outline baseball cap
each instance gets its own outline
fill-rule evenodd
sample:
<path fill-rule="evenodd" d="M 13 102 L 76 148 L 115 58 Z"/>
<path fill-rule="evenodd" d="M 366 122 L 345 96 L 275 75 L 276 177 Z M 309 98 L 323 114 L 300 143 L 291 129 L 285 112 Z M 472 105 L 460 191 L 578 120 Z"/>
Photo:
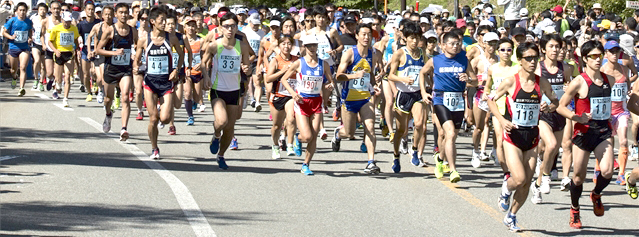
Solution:
<path fill-rule="evenodd" d="M 523 35 L 524 37 L 526 34 L 526 30 L 524 28 L 520 27 L 516 27 L 511 30 L 511 36 Z"/>
<path fill-rule="evenodd" d="M 271 22 L 270 20 L 270 24 L 269 26 L 271 27 L 276 26 L 280 27 L 278 26 L 282 26 L 281 25 L 280 21 L 276 20 L 272 20 Z"/>
<path fill-rule="evenodd" d="M 442 13 L 450 13 L 449 10 L 445 9 L 444 10 L 443 8 Z"/>
<path fill-rule="evenodd" d="M 97 13 L 98 12 L 102 12 L 102 8 L 98 6 L 98 7 L 95 8 L 95 12 Z"/>
<path fill-rule="evenodd" d="M 305 8 L 303 8 L 299 10 L 299 13 L 304 13 L 308 10 Z"/>
<path fill-rule="evenodd" d="M 395 15 L 399 15 L 400 13 L 400 11 L 399 10 L 395 10 L 394 13 Z"/>
<path fill-rule="evenodd" d="M 252 17 L 249 17 L 249 21 L 251 24 L 258 25 L 260 24 L 259 14 L 255 13 L 250 16 Z"/>
<path fill-rule="evenodd" d="M 480 26 L 485 25 L 493 27 L 493 23 L 491 21 L 487 20 L 482 20 L 479 25 Z"/>
<path fill-rule="evenodd" d="M 217 12 L 218 17 L 220 17 L 220 18 L 224 16 L 224 15 L 228 13 L 227 11 L 219 11 L 221 12 Z"/>
<path fill-rule="evenodd" d="M 72 16 L 70 12 L 64 12 L 63 11 L 62 16 L 63 21 L 71 21 L 73 20 Z"/>
<path fill-rule="evenodd" d="M 74 11 L 80 11 L 81 10 L 80 7 L 76 6 L 75 6 L 71 9 Z"/>
<path fill-rule="evenodd" d="M 604 34 L 604 39 L 607 40 L 612 41 L 610 40 L 614 41 L 618 41 L 619 39 L 619 34 L 615 32 L 609 32 Z"/>
<path fill-rule="evenodd" d="M 461 28 L 466 26 L 466 21 L 463 19 L 457 19 L 456 22 L 456 26 L 457 28 Z"/>
<path fill-rule="evenodd" d="M 427 17 L 420 17 L 420 24 L 423 23 L 429 24 L 429 21 Z"/>
<path fill-rule="evenodd" d="M 255 9 L 252 9 L 248 11 L 248 15 L 250 16 L 256 13 L 257 13 L 259 12 Z"/>
<path fill-rule="evenodd" d="M 564 32 L 563 37 L 564 38 L 571 37 L 569 36 L 574 36 L 574 32 L 570 30 L 568 30 Z"/>
<path fill-rule="evenodd" d="M 614 48 L 618 48 L 620 47 L 618 42 L 614 40 L 611 40 L 607 41 L 604 47 L 605 50 L 609 50 Z"/>
<path fill-rule="evenodd" d="M 219 10 L 219 8 L 212 8 L 209 12 L 210 15 L 217 15 Z"/>
<path fill-rule="evenodd" d="M 484 9 L 486 12 L 490 14 L 490 12 L 491 14 L 493 9 L 490 7 L 488 7 Z"/>
<path fill-rule="evenodd" d="M 563 13 L 563 7 L 560 5 L 556 5 L 556 7 L 554 7 L 551 11 L 555 12 L 559 14 Z"/>
<path fill-rule="evenodd" d="M 337 11 L 336 13 L 335 11 L 334 17 L 336 20 L 339 19 L 343 18 L 344 16 L 343 12 L 339 11 Z"/>
<path fill-rule="evenodd" d="M 350 15 L 346 15 L 344 18 L 344 23 L 357 23 L 357 21 L 354 15 L 348 14 Z"/>
<path fill-rule="evenodd" d="M 499 40 L 499 36 L 495 33 L 493 32 L 489 32 L 485 34 L 484 33 L 483 40 L 484 42 L 497 41 Z"/>
<path fill-rule="evenodd" d="M 636 51 L 634 49 L 634 39 L 632 35 L 628 34 L 624 34 L 620 36 L 620 39 L 619 44 L 626 54 L 631 55 L 636 55 Z"/>
<path fill-rule="evenodd" d="M 297 8 L 295 7 L 290 7 L 288 11 L 289 13 L 298 12 Z"/>
<path fill-rule="evenodd" d="M 369 17 L 365 18 L 362 18 L 362 22 L 360 23 L 364 24 L 368 24 L 373 23 L 373 19 L 372 18 L 368 18 Z"/>
<path fill-rule="evenodd" d="M 238 16 L 240 14 L 247 14 L 248 12 L 246 9 L 242 8 L 238 9 L 237 12 Z"/>
<path fill-rule="evenodd" d="M 522 8 L 519 13 L 520 17 L 527 17 L 529 13 L 527 9 L 526 8 Z"/>
<path fill-rule="evenodd" d="M 503 27 L 501 27 L 497 29 L 498 32 L 503 33 L 507 32 L 507 30 Z"/>
<path fill-rule="evenodd" d="M 199 12 L 202 10 L 198 7 L 192 7 L 190 11 L 193 12 Z"/>
<path fill-rule="evenodd" d="M 593 4 L 592 10 L 593 9 L 602 9 L 601 4 L 600 3 L 597 3 Z"/>
<path fill-rule="evenodd" d="M 437 38 L 437 36 L 435 32 L 431 30 L 429 31 L 427 31 L 424 35 L 424 36 L 426 39 L 433 38 Z"/>
<path fill-rule="evenodd" d="M 133 9 L 135 6 L 141 6 L 141 2 L 139 1 L 133 1 L 131 5 Z"/>
<path fill-rule="evenodd" d="M 316 44 L 318 44 L 318 41 L 316 36 L 312 35 L 306 35 L 301 38 L 303 45 Z"/>
<path fill-rule="evenodd" d="M 551 26 L 546 26 L 543 30 L 544 33 L 547 34 L 552 34 L 557 33 L 557 32 L 554 25 L 549 25 Z"/>
<path fill-rule="evenodd" d="M 605 29 L 610 29 L 612 22 L 610 20 L 606 19 L 605 19 L 601 21 L 602 22 L 598 24 L 597 27 Z"/>

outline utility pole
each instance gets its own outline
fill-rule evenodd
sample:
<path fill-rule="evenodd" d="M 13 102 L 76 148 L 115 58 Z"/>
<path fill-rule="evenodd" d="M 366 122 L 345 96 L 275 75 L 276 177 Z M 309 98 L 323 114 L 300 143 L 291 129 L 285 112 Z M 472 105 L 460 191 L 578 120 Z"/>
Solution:
<path fill-rule="evenodd" d="M 461 18 L 460 15 L 458 5 L 459 7 L 459 0 L 454 0 L 454 16 L 457 18 Z"/>
<path fill-rule="evenodd" d="M 402 11 L 406 10 L 406 0 L 401 0 L 400 11 Z"/>

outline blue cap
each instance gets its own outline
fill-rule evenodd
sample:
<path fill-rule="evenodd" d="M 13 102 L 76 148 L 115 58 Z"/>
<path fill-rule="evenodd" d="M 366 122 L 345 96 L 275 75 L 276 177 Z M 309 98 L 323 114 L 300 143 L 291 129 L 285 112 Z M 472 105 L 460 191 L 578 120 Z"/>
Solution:
<path fill-rule="evenodd" d="M 620 47 L 618 42 L 614 40 L 611 40 L 607 41 L 604 47 L 605 50 L 609 50 L 614 48 L 618 48 Z"/>
<path fill-rule="evenodd" d="M 258 13 L 258 11 L 254 9 L 251 9 L 248 13 L 249 16 L 253 14 L 254 13 Z"/>
<path fill-rule="evenodd" d="M 609 41 L 613 40 L 614 41 L 619 41 L 619 34 L 615 32 L 609 32 L 604 34 L 604 39 Z"/>
<path fill-rule="evenodd" d="M 344 16 L 343 12 L 339 11 L 337 11 L 336 13 L 335 11 L 334 18 L 336 19 L 340 19 L 344 17 Z"/>

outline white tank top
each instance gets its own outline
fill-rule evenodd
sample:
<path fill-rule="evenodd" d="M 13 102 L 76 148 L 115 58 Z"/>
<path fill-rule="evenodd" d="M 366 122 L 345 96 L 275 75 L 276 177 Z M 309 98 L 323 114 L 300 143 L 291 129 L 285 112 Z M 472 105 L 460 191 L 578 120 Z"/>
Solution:
<path fill-rule="evenodd" d="M 212 71 L 212 75 L 211 79 L 212 83 L 212 89 L 219 91 L 230 92 L 235 91 L 240 89 L 241 51 L 240 40 L 235 39 L 235 46 L 231 49 L 227 49 L 223 46 L 221 39 L 217 41 L 217 47 L 216 60 L 213 60 Z"/>
<path fill-rule="evenodd" d="M 37 45 L 42 45 L 41 34 L 42 25 L 41 22 L 42 20 L 39 15 L 35 14 L 37 15 L 33 15 L 30 20 L 33 22 L 33 43 Z"/>
<path fill-rule="evenodd" d="M 50 17 L 47 17 L 47 32 L 45 32 L 45 41 L 48 42 L 50 39 L 50 35 L 49 31 L 54 27 L 55 27 L 55 25 L 53 21 L 53 17 L 52 16 L 48 16 Z M 48 43 L 46 43 L 47 49 L 48 51 L 53 52 L 53 49 L 51 49 Z"/>

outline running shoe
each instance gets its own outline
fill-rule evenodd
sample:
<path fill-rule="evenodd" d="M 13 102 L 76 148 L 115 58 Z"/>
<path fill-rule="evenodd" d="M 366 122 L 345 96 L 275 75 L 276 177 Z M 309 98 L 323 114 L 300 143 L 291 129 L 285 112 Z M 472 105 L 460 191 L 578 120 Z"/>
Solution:
<path fill-rule="evenodd" d="M 590 198 L 593 203 L 593 211 L 596 216 L 603 216 L 605 212 L 604 206 L 601 200 L 601 195 L 595 194 L 593 190 L 590 195 Z"/>
<path fill-rule="evenodd" d="M 334 152 L 338 152 L 340 149 L 341 138 L 339 136 L 339 132 L 342 127 L 343 126 L 339 126 L 334 129 L 334 136 L 332 140 L 331 139 L 331 143 L 332 151 Z"/>
<path fill-rule="evenodd" d="M 14 89 L 16 88 L 17 84 L 17 80 L 14 78 L 13 77 L 11 84 L 11 88 Z"/>
<path fill-rule="evenodd" d="M 532 193 L 531 202 L 535 204 L 539 204 L 543 202 L 541 192 L 539 187 L 536 187 L 536 182 L 534 179 L 531 184 L 530 189 Z"/>
<path fill-rule="evenodd" d="M 63 107 L 69 107 L 68 99 L 67 98 L 63 98 L 63 102 L 62 103 Z"/>
<path fill-rule="evenodd" d="M 397 158 L 396 157 L 393 161 L 393 163 L 392 167 L 391 167 L 395 174 L 396 173 L 400 173 L 401 169 L 400 160 Z"/>
<path fill-rule="evenodd" d="M 112 106 L 112 109 L 115 110 L 119 109 L 120 107 L 121 101 L 120 97 L 116 97 Z"/>
<path fill-rule="evenodd" d="M 127 130 L 126 129 L 122 129 L 120 133 L 120 141 L 125 141 L 129 138 L 129 134 Z"/>
<path fill-rule="evenodd" d="M 273 145 L 272 148 L 272 159 L 280 159 L 281 157 L 280 151 L 280 147 L 277 145 Z"/>
<path fill-rule="evenodd" d="M 578 210 L 571 208 L 570 213 L 570 227 L 574 229 L 580 229 L 582 228 L 582 224 L 580 218 L 580 210 Z"/>
<path fill-rule="evenodd" d="M 300 172 L 305 175 L 313 175 L 314 173 L 312 172 L 307 164 L 303 164 Z"/>
<path fill-rule="evenodd" d="M 480 160 L 483 161 L 489 161 L 490 159 L 489 155 L 484 151 L 482 152 L 481 152 L 480 156 Z"/>
<path fill-rule="evenodd" d="M 421 167 L 422 163 L 422 162 L 418 156 L 418 151 L 413 151 L 412 153 L 411 164 L 415 165 L 413 166 Z"/>
<path fill-rule="evenodd" d="M 444 161 L 443 164 L 442 169 L 444 173 L 449 174 L 451 171 L 449 165 L 447 161 Z"/>
<path fill-rule="evenodd" d="M 111 128 L 112 114 L 110 115 L 105 116 L 105 118 L 103 124 L 103 131 L 104 133 L 108 133 L 109 132 Z"/>
<path fill-rule="evenodd" d="M 471 165 L 475 168 L 480 168 L 481 166 L 480 154 L 478 152 L 474 151 L 472 153 Z"/>
<path fill-rule="evenodd" d="M 394 138 L 394 133 L 392 132 L 390 132 L 389 136 L 389 140 L 391 144 L 395 141 L 393 140 Z"/>
<path fill-rule="evenodd" d="M 400 145 L 399 150 L 401 154 L 408 154 L 408 141 L 404 138 L 402 138 L 400 142 Z"/>
<path fill-rule="evenodd" d="M 92 94 L 88 94 L 86 98 L 86 100 L 87 102 L 91 102 L 93 98 Z"/>
<path fill-rule="evenodd" d="M 85 93 L 86 91 L 85 86 L 83 85 L 81 85 L 79 89 L 82 93 Z"/>
<path fill-rule="evenodd" d="M 133 102 L 133 101 L 135 97 L 134 98 L 134 93 L 131 91 L 129 94 L 129 102 Z"/>
<path fill-rule="evenodd" d="M 44 86 L 45 85 L 41 84 L 39 86 L 39 91 L 42 92 L 44 91 Z"/>
<path fill-rule="evenodd" d="M 217 154 L 219 147 L 220 139 L 214 136 L 212 140 L 211 139 L 210 148 L 210 152 L 213 154 Z"/>
<path fill-rule="evenodd" d="M 294 150 L 293 146 L 287 146 L 286 150 L 287 152 L 287 156 L 291 156 L 295 155 L 295 148 Z"/>
<path fill-rule="evenodd" d="M 219 169 L 226 170 L 229 168 L 225 161 L 226 160 L 222 157 L 217 157 L 217 161 Z"/>
<path fill-rule="evenodd" d="M 143 120 L 144 116 L 144 115 L 143 111 L 139 111 L 137 114 L 136 120 Z"/>
<path fill-rule="evenodd" d="M 322 111 L 324 115 L 325 114 L 328 114 L 329 112 L 329 110 L 327 106 L 324 106 Z"/>
<path fill-rule="evenodd" d="M 382 133 L 380 134 L 384 137 L 387 137 L 389 134 L 389 130 L 388 126 L 384 125 L 382 128 Z"/>
<path fill-rule="evenodd" d="M 192 110 L 197 110 L 198 106 L 198 105 L 199 104 L 194 102 L 192 105 Z"/>
<path fill-rule="evenodd" d="M 259 112 L 263 109 L 262 108 L 261 104 L 258 103 L 255 105 L 254 112 Z"/>
<path fill-rule="evenodd" d="M 556 169 L 552 169 L 551 172 L 551 180 L 553 181 L 557 181 L 559 180 L 558 175 L 558 170 Z"/>
<path fill-rule="evenodd" d="M 381 170 L 376 164 L 376 163 L 373 159 L 373 161 L 368 160 L 370 161 L 368 163 L 364 170 L 365 173 L 368 174 L 379 174 Z"/>
<path fill-rule="evenodd" d="M 624 176 L 622 175 L 618 175 L 616 182 L 616 184 L 620 185 L 624 185 L 625 187 L 626 183 L 626 180 Z"/>
<path fill-rule="evenodd" d="M 504 212 L 508 211 L 510 207 L 510 198 L 511 194 L 506 194 L 500 193 L 498 200 L 498 206 L 501 211 Z M 502 185 L 503 186 L 507 184 L 506 180 L 505 179 Z"/>
<path fill-rule="evenodd" d="M 92 84 L 92 90 L 91 88 L 92 93 L 96 94 L 97 93 L 99 89 L 98 87 L 98 83 L 94 82 Z"/>
<path fill-rule="evenodd" d="M 338 121 L 340 117 L 340 113 L 341 114 L 339 110 L 337 108 L 333 110 L 332 117 L 333 121 Z"/>
<path fill-rule="evenodd" d="M 279 139 L 278 144 L 279 142 L 279 147 L 282 151 L 286 151 L 287 148 L 285 139 L 286 137 L 282 134 Z"/>
<path fill-rule="evenodd" d="M 564 177 L 561 182 L 560 191 L 568 191 L 570 190 L 571 182 L 571 178 L 567 177 Z"/>
<path fill-rule="evenodd" d="M 433 156 L 435 164 L 435 166 L 434 173 L 436 178 L 439 179 L 443 178 L 444 174 L 443 169 L 443 161 L 440 161 L 439 158 L 439 153 L 435 153 Z"/>
<path fill-rule="evenodd" d="M 159 160 L 160 158 L 159 152 L 159 148 L 155 148 L 154 150 L 153 148 L 150 156 L 151 159 L 154 159 Z"/>
<path fill-rule="evenodd" d="M 626 190 L 629 195 L 632 199 L 637 199 L 639 195 L 639 191 L 636 185 L 632 185 L 628 182 L 626 182 Z M 629 171 L 625 173 L 625 179 L 628 180 L 629 176 L 630 178 L 631 172 Z"/>
<path fill-rule="evenodd" d="M 634 161 L 638 159 L 639 155 L 639 146 L 635 145 L 632 145 L 631 153 L 629 157 L 631 161 Z"/>
<path fill-rule="evenodd" d="M 199 106 L 199 108 L 198 112 L 204 112 L 206 108 L 206 105 L 203 104 Z"/>
<path fill-rule="evenodd" d="M 452 171 L 450 174 L 450 175 L 449 179 L 451 183 L 456 183 L 460 181 L 461 179 L 461 177 L 457 171 Z"/>
<path fill-rule="evenodd" d="M 33 87 L 32 85 L 32 90 L 37 90 L 38 89 L 39 81 L 38 80 L 34 80 Z"/>
<path fill-rule="evenodd" d="M 59 99 L 59 96 L 57 91 L 55 89 L 54 92 L 52 94 L 52 98 L 55 99 Z"/>
<path fill-rule="evenodd" d="M 550 188 L 551 176 L 549 175 L 542 175 L 541 184 L 539 188 L 540 192 L 544 194 L 549 194 L 550 192 Z"/>
<path fill-rule="evenodd" d="M 192 126 L 190 125 L 194 125 L 194 117 L 192 116 L 190 116 L 187 121 L 187 125 Z"/>
<path fill-rule="evenodd" d="M 19 91 L 18 96 L 21 97 L 25 95 L 26 94 L 26 90 L 23 88 L 22 87 Z"/>
<path fill-rule="evenodd" d="M 97 98 L 97 102 L 101 104 L 103 103 L 104 99 L 104 95 L 103 91 L 98 91 Z"/>
<path fill-rule="evenodd" d="M 319 133 L 320 139 L 322 140 L 326 140 L 328 138 L 327 133 L 325 129 L 321 129 Z"/>
<path fill-rule="evenodd" d="M 47 91 L 50 91 L 53 87 L 54 80 L 53 79 L 49 79 L 46 86 Z"/>
<path fill-rule="evenodd" d="M 302 145 L 298 137 L 299 134 L 297 134 L 295 135 L 294 144 L 294 151 L 296 156 L 299 157 L 302 155 Z"/>
<path fill-rule="evenodd" d="M 360 146 L 360 151 L 363 153 L 367 153 L 367 149 L 366 145 L 364 141 L 363 140 Z"/>
<path fill-rule="evenodd" d="M 158 128 L 161 129 L 162 129 L 166 126 L 161 122 L 158 123 Z"/>
<path fill-rule="evenodd" d="M 231 142 L 229 148 L 229 149 L 233 150 L 237 150 L 239 149 L 238 144 L 238 142 L 236 138 L 234 137 Z"/>
<path fill-rule="evenodd" d="M 521 228 L 517 226 L 517 221 L 516 216 L 512 216 L 509 214 L 508 214 L 504 217 L 503 222 L 507 227 L 508 227 L 511 232 L 520 232 L 521 230 Z"/>
<path fill-rule="evenodd" d="M 171 135 L 176 135 L 176 127 L 174 126 L 170 126 L 168 130 L 168 134 Z"/>

